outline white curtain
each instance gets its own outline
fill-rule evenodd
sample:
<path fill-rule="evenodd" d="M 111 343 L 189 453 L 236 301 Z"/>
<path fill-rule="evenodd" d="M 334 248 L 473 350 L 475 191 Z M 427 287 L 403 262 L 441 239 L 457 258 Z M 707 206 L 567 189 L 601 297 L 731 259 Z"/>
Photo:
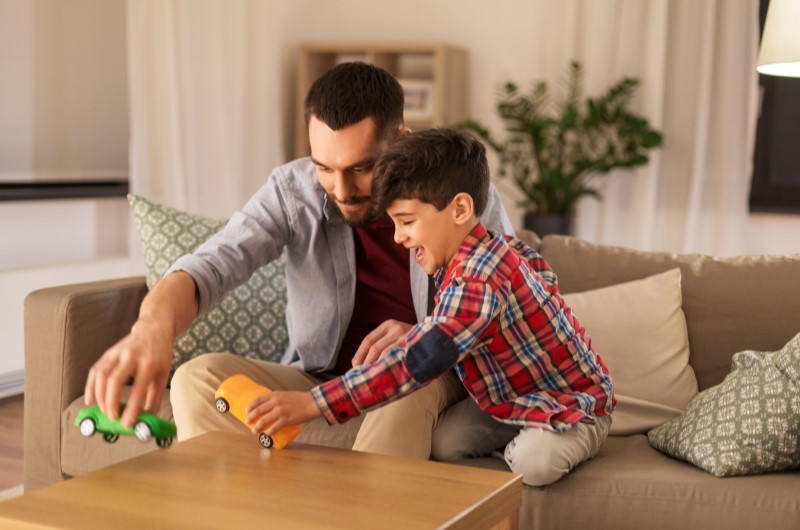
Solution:
<path fill-rule="evenodd" d="M 130 179 L 132 191 L 173 207 L 210 217 L 225 218 L 244 203 L 265 180 L 271 168 L 283 161 L 283 137 L 280 117 L 273 110 L 279 107 L 278 55 L 269 41 L 268 3 L 243 0 L 127 0 L 127 11 L 129 82 L 131 121 Z"/>
<path fill-rule="evenodd" d="M 548 47 L 548 63 L 564 64 L 573 57 L 586 65 L 585 91 L 597 93 L 624 76 L 638 77 L 640 84 L 634 104 L 666 138 L 663 148 L 653 153 L 651 165 L 633 172 L 614 172 L 602 181 L 603 201 L 587 199 L 580 204 L 576 223 L 575 236 L 596 242 L 637 248 L 733 255 L 747 250 L 747 207 L 758 96 L 757 77 L 754 70 L 758 43 L 758 0 L 602 0 L 571 0 L 539 4 L 549 19 L 562 21 L 551 30 L 562 46 Z M 554 50 L 560 50 L 557 59 L 552 56 Z"/>

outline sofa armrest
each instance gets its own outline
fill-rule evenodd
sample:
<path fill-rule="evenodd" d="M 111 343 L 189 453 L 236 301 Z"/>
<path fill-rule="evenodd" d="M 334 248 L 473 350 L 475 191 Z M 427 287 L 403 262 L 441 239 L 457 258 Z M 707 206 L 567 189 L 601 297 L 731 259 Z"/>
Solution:
<path fill-rule="evenodd" d="M 138 315 L 140 305 L 147 291 L 144 277 L 129 278 L 60 286 L 34 291 L 27 296 L 24 309 L 25 359 L 24 426 L 24 489 L 28 491 L 62 479 L 61 454 L 61 415 L 71 402 L 82 395 L 89 369 L 105 350 L 128 333 Z"/>

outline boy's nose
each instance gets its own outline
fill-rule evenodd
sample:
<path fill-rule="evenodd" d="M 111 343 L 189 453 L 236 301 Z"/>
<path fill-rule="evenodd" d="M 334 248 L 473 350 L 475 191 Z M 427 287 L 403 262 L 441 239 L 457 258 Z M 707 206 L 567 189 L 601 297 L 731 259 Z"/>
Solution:
<path fill-rule="evenodd" d="M 401 233 L 401 230 L 397 227 L 395 228 L 394 237 L 394 241 L 398 244 L 402 244 L 406 239 L 405 235 Z"/>

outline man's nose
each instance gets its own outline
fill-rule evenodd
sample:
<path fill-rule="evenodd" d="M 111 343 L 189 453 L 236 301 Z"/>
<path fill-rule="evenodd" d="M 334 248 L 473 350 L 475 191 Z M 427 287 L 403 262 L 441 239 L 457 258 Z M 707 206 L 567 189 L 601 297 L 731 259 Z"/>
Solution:
<path fill-rule="evenodd" d="M 338 201 L 344 202 L 351 198 L 354 194 L 355 189 L 351 180 L 344 173 L 336 173 L 334 183 L 334 187 L 333 192 Z"/>

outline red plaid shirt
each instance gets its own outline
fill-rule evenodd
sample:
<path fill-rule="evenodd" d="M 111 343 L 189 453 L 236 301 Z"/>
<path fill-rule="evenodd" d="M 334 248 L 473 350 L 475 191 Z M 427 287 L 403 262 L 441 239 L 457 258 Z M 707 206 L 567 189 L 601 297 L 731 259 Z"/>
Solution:
<path fill-rule="evenodd" d="M 340 423 L 413 392 L 453 368 L 468 391 L 482 409 L 499 421 L 520 426 L 534 426 L 560 432 L 581 421 L 593 422 L 595 417 L 609 415 L 615 406 L 611 380 L 602 361 L 592 348 L 590 339 L 558 292 L 556 276 L 539 253 L 516 239 L 495 234 L 479 223 L 465 239 L 448 267 L 437 272 L 436 279 L 439 287 L 433 312 L 409 332 L 402 347 L 394 347 L 380 361 L 352 369 L 342 376 L 326 382 L 312 389 L 312 394 L 329 424 Z"/>

